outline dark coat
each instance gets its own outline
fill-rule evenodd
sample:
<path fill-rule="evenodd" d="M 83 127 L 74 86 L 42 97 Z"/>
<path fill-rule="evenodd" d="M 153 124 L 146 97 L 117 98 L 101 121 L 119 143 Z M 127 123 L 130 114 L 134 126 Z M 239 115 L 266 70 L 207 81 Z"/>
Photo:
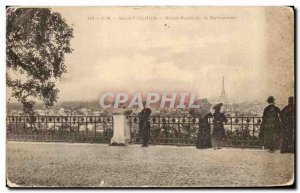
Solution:
<path fill-rule="evenodd" d="M 265 108 L 263 113 L 261 126 L 260 129 L 260 136 L 261 138 L 265 138 L 267 134 L 279 134 L 281 129 L 280 128 L 280 117 L 279 119 L 280 113 L 280 109 L 276 106 L 274 104 L 270 104 Z"/>
<path fill-rule="evenodd" d="M 273 104 L 270 104 L 264 109 L 261 126 L 260 129 L 259 137 L 263 140 L 265 148 L 272 150 L 274 150 L 277 146 L 278 137 L 280 134 L 281 129 L 280 116 L 280 109 Z"/>
<path fill-rule="evenodd" d="M 145 108 L 138 114 L 139 118 L 139 128 L 140 136 L 143 140 L 143 146 L 147 146 L 148 145 L 150 129 L 150 116 L 152 112 L 150 108 Z"/>
<path fill-rule="evenodd" d="M 198 131 L 196 144 L 196 148 L 199 149 L 208 148 L 212 147 L 211 140 L 211 128 L 209 122 L 209 117 L 212 117 L 212 115 L 213 114 L 209 113 L 202 118 L 200 118 L 199 130 Z"/>
<path fill-rule="evenodd" d="M 145 108 L 138 114 L 139 120 L 139 131 L 140 135 L 144 135 L 142 134 L 149 129 L 150 129 L 150 124 L 149 119 L 152 112 L 150 108 Z"/>
<path fill-rule="evenodd" d="M 294 148 L 294 141 L 295 123 L 295 119 L 294 115 L 295 111 L 294 105 L 288 105 L 282 109 L 281 114 L 281 121 L 282 137 L 283 141 L 282 142 L 281 151 L 284 152 L 293 152 Z"/>
<path fill-rule="evenodd" d="M 221 140 L 226 137 L 223 122 L 226 122 L 227 120 L 224 114 L 220 112 L 215 112 L 213 115 L 214 120 L 213 121 L 213 132 L 212 134 L 214 139 L 219 140 Z"/>
<path fill-rule="evenodd" d="M 290 105 L 288 105 L 284 107 L 281 112 L 282 129 L 283 134 L 284 133 L 292 131 L 294 131 L 294 126 L 295 122 L 294 117 L 295 119 L 294 115 L 295 111 L 294 106 Z"/>

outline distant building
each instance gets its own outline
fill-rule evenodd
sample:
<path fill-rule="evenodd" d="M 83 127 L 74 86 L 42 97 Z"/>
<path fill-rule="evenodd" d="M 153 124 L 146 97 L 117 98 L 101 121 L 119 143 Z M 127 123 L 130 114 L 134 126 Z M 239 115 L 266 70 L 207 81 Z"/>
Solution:
<path fill-rule="evenodd" d="M 90 113 L 92 112 L 91 109 L 86 108 L 82 108 L 79 110 L 81 114 L 82 113 L 84 115 L 92 114 Z"/>
<path fill-rule="evenodd" d="M 220 94 L 219 101 L 223 103 L 227 103 L 228 101 L 228 100 L 225 90 L 225 82 L 224 77 L 223 75 L 222 82 L 222 89 Z"/>
<path fill-rule="evenodd" d="M 101 115 L 101 111 L 99 110 L 94 110 L 96 111 L 92 111 L 92 113 L 94 116 L 98 116 Z"/>

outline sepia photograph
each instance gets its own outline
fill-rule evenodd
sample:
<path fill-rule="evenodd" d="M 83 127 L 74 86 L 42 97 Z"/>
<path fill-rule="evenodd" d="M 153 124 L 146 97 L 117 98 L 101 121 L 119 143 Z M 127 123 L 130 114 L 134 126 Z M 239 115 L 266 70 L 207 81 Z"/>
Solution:
<path fill-rule="evenodd" d="M 296 116 L 295 79 L 295 7 L 285 6 L 47 6 L 6 6 L 6 66 L 5 70 L 6 92 L 6 145 L 6 187 L 11 188 L 220 188 L 295 187 Z"/>

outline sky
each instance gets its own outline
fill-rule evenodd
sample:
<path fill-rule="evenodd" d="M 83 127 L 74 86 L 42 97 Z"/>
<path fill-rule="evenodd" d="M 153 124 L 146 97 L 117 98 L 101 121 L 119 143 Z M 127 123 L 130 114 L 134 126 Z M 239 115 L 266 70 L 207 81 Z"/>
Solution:
<path fill-rule="evenodd" d="M 246 101 L 265 101 L 269 95 L 273 95 L 281 102 L 286 103 L 288 96 L 293 95 L 294 82 L 293 35 L 293 13 L 290 8 L 236 7 L 107 7 L 53 7 L 52 11 L 59 12 L 74 29 L 74 37 L 71 42 L 71 47 L 75 50 L 70 54 L 66 55 L 65 63 L 68 71 L 57 83 L 59 90 L 59 101 L 76 101 L 99 100 L 100 95 L 106 92 L 125 92 L 131 94 L 138 92 L 146 93 L 151 92 L 167 93 L 182 92 L 196 93 L 198 98 L 216 98 L 220 95 L 223 75 L 225 79 L 225 88 L 227 96 L 232 100 L 237 102 Z M 132 17 L 140 17 L 157 18 L 154 20 L 128 20 Z M 173 17 L 194 17 L 190 20 L 181 20 Z M 229 17 L 229 19 L 210 19 L 213 17 Z M 92 17 L 97 18 L 104 18 L 104 20 L 98 19 L 91 20 Z"/>

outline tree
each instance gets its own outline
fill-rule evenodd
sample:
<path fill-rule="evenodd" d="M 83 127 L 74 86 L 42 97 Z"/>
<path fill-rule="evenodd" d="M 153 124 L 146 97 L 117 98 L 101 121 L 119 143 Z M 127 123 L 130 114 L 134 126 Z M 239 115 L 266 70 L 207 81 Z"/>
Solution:
<path fill-rule="evenodd" d="M 51 11 L 49 8 L 8 8 L 6 20 L 6 67 L 7 65 L 6 79 L 7 87 L 12 88 L 12 97 L 14 97 L 23 104 L 24 113 L 29 114 L 33 114 L 33 108 L 36 99 L 42 101 L 44 105 L 48 108 L 54 105 L 58 98 L 58 94 L 59 90 L 55 87 L 55 81 L 60 79 L 62 74 L 66 72 L 66 67 L 64 63 L 66 53 L 71 53 L 70 41 L 73 36 L 73 30 L 66 22 L 59 13 Z"/>

